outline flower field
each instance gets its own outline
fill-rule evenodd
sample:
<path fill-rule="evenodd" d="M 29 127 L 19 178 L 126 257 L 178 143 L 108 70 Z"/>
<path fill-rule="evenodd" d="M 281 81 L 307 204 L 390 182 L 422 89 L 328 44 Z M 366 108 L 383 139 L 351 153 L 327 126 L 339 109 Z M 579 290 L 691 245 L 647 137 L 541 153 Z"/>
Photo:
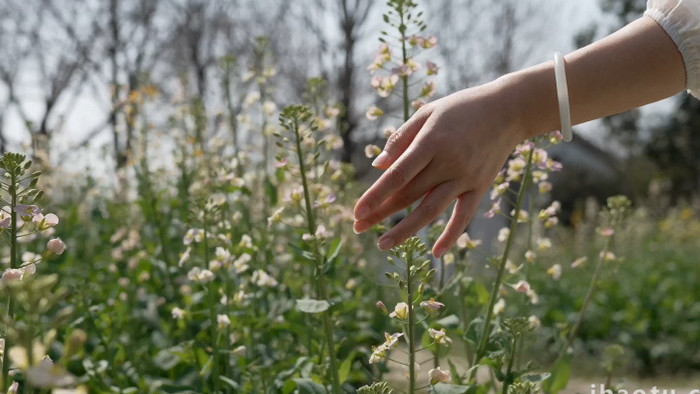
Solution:
<path fill-rule="evenodd" d="M 695 204 L 664 208 L 618 195 L 599 204 L 588 203 L 577 222 L 560 223 L 561 204 L 551 198 L 553 174 L 567 171 L 548 151 L 562 139 L 558 131 L 520 143 L 495 180 L 482 216 L 504 225 L 493 239 L 477 239 L 471 226 L 440 259 L 430 252 L 447 224 L 447 216 L 438 214 L 430 226 L 388 252 L 380 252 L 375 244 L 393 223 L 389 220 L 353 232 L 353 206 L 366 187 L 351 163 L 339 160 L 339 151 L 345 142 L 340 116 L 346 109 L 329 98 L 327 80 L 310 78 L 301 101 L 288 106 L 274 100 L 277 69 L 267 38 L 257 38 L 252 46 L 253 59 L 248 66 L 229 56 L 220 60 L 222 81 L 240 77 L 244 87 L 241 113 L 208 114 L 199 99 L 169 101 L 169 145 L 149 121 L 149 111 L 160 98 L 153 85 L 128 92 L 124 101 L 136 142 L 123 174 L 110 186 L 88 173 L 66 182 L 55 168 L 27 153 L 5 153 L 0 160 L 0 217 L 2 377 L 0 391 L 15 393 L 424 393 L 564 393 L 572 377 L 596 376 L 594 383 L 615 387 L 626 374 L 662 374 L 699 369 L 700 276 L 696 267 L 700 221 Z M 441 43 L 423 19 L 420 5 L 410 0 L 388 0 L 374 60 L 363 77 L 377 95 L 365 115 L 389 139 L 397 126 L 430 105 L 442 67 L 430 55 Z M 381 154 L 383 147 L 373 142 L 362 147 L 368 162 Z M 210 128 L 215 123 L 225 131 L 212 136 Z"/>

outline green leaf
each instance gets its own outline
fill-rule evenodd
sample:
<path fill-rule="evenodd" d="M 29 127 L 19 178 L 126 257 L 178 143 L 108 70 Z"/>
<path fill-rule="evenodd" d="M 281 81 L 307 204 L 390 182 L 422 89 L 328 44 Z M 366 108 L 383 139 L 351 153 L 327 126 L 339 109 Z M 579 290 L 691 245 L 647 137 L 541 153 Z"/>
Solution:
<path fill-rule="evenodd" d="M 180 358 L 177 354 L 173 352 L 173 349 L 163 349 L 155 356 L 153 360 L 156 366 L 165 371 L 171 370 L 173 368 L 180 362 Z M 177 350 L 181 351 L 183 349 L 179 348 Z"/>
<path fill-rule="evenodd" d="M 488 304 L 490 300 L 490 293 L 482 283 L 476 283 L 475 289 L 476 289 L 477 294 L 479 303 L 483 305 L 488 305 Z"/>
<path fill-rule="evenodd" d="M 448 358 L 447 361 L 449 365 L 451 374 L 454 381 L 458 384 L 462 384 L 463 380 L 461 376 L 458 372 L 456 365 Z"/>
<path fill-rule="evenodd" d="M 340 251 L 340 249 L 342 245 L 342 240 L 341 238 L 337 238 L 333 240 L 329 246 L 328 251 L 328 255 L 327 260 L 328 264 L 331 264 L 337 257 Z"/>
<path fill-rule="evenodd" d="M 275 185 L 270 181 L 269 177 L 265 177 L 265 191 L 266 193 L 271 206 L 276 206 L 278 201 L 277 193 L 277 189 Z"/>
<path fill-rule="evenodd" d="M 391 389 L 387 382 L 377 382 L 369 386 L 364 386 L 358 389 L 357 394 L 393 394 L 393 389 Z"/>
<path fill-rule="evenodd" d="M 523 380 L 533 382 L 542 382 L 550 378 L 551 377 L 551 373 L 547 372 L 539 374 L 524 375 L 520 378 Z"/>
<path fill-rule="evenodd" d="M 567 356 L 559 360 L 553 367 L 551 371 L 551 378 L 545 381 L 543 388 L 545 392 L 555 394 L 566 388 L 567 385 L 570 378 L 571 366 L 571 361 Z"/>
<path fill-rule="evenodd" d="M 442 383 L 438 383 L 432 387 L 432 393 L 437 394 L 466 394 L 473 389 L 473 386 L 469 386 L 457 385 Z"/>
<path fill-rule="evenodd" d="M 239 388 L 239 384 L 231 379 L 226 377 L 220 376 L 220 378 L 221 380 L 232 388 L 236 390 L 240 389 Z"/>
<path fill-rule="evenodd" d="M 306 313 L 320 313 L 325 311 L 331 306 L 327 301 L 323 300 L 303 299 L 299 299 L 301 300 L 296 300 L 296 308 L 300 311 Z"/>
<path fill-rule="evenodd" d="M 340 383 L 343 384 L 348 378 L 351 371 L 352 364 L 354 360 L 355 353 L 353 352 L 342 362 L 339 368 L 338 372 Z"/>
<path fill-rule="evenodd" d="M 297 392 L 299 394 L 326 394 L 327 392 L 326 387 L 316 382 L 311 379 L 305 378 L 293 379 L 296 384 Z"/>

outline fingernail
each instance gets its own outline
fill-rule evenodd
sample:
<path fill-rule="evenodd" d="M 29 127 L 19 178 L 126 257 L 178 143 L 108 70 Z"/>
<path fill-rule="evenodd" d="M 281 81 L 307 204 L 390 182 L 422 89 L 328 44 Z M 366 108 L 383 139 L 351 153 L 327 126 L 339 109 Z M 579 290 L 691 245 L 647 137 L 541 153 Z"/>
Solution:
<path fill-rule="evenodd" d="M 389 249 L 393 247 L 394 245 L 394 240 L 390 238 L 383 237 L 381 238 L 380 238 L 377 244 L 377 245 L 379 249 L 384 251 Z"/>
<path fill-rule="evenodd" d="M 367 230 L 371 227 L 368 222 L 361 220 L 354 222 L 353 231 L 357 234 L 359 234 Z"/>
<path fill-rule="evenodd" d="M 355 215 L 355 221 L 359 221 L 366 218 L 370 214 L 370 210 L 369 207 L 365 206 L 361 206 L 356 210 Z"/>
<path fill-rule="evenodd" d="M 382 166 L 388 162 L 389 156 L 387 152 L 386 151 L 382 151 L 375 159 L 372 163 L 372 166 L 377 167 L 378 167 Z"/>

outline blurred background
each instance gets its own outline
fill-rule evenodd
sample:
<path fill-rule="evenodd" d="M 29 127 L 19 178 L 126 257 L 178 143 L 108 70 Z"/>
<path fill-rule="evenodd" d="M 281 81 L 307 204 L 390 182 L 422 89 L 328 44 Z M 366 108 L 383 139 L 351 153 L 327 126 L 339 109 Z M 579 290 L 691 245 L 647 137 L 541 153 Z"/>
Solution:
<path fill-rule="evenodd" d="M 355 165 L 355 177 L 363 183 L 377 176 L 363 152 L 368 142 L 383 146 L 383 128 L 400 124 L 395 118 L 369 123 L 365 110 L 378 99 L 370 84 L 369 66 L 377 49 L 385 2 L 369 0 L 1 0 L 0 5 L 0 152 L 18 151 L 30 154 L 67 184 L 82 174 L 109 188 L 130 177 L 130 164 L 148 148 L 155 164 L 167 170 L 172 164 L 172 151 L 177 145 L 177 130 L 189 127 L 177 119 L 183 105 L 195 103 L 200 115 L 194 120 L 206 122 L 204 141 L 215 142 L 231 136 L 253 156 L 261 154 L 247 106 L 251 101 L 268 100 L 280 106 L 300 102 L 310 77 L 324 77 L 330 99 L 342 108 L 338 122 L 343 144 L 338 159 Z M 606 197 L 620 193 L 629 195 L 638 209 L 632 226 L 637 232 L 628 238 L 626 261 L 602 286 L 601 298 L 582 334 L 593 356 L 608 342 L 621 343 L 630 351 L 629 368 L 643 374 L 652 371 L 691 372 L 700 367 L 699 293 L 697 195 L 700 167 L 700 102 L 684 92 L 663 102 L 578 126 L 573 143 L 556 146 L 550 153 L 565 166 L 554 180 L 553 199 L 561 202 L 564 228 L 577 229 Z M 438 96 L 492 80 L 501 75 L 550 59 L 555 51 L 569 52 L 604 36 L 642 15 L 646 0 L 432 0 L 421 3 L 429 33 L 438 37 L 438 47 L 429 54 L 441 69 L 437 81 Z M 586 288 L 573 277 L 564 277 L 556 288 L 542 279 L 543 315 L 552 322 L 575 304 L 565 290 Z M 266 61 L 275 66 L 264 98 L 249 95 L 256 82 L 246 73 L 261 56 L 255 49 L 266 47 Z M 501 226 L 480 225 L 475 222 L 475 234 L 488 238 Z M 559 240 L 576 240 L 575 231 Z M 576 259 L 574 250 L 559 253 Z M 137 118 L 149 127 L 135 126 Z"/>
<path fill-rule="evenodd" d="M 299 101 L 308 77 L 321 76 L 327 80 L 330 97 L 347 109 L 342 115 L 344 145 L 341 160 L 357 162 L 360 177 L 367 169 L 367 160 L 360 159 L 365 142 L 378 138 L 386 124 L 368 123 L 363 114 L 375 98 L 366 69 L 376 50 L 384 2 L 366 0 L 298 0 L 294 1 L 250 0 L 2 0 L 0 10 L 0 151 L 25 149 L 68 171 L 83 171 L 89 166 L 107 177 L 124 167 L 134 148 L 136 135 L 129 125 L 129 100 L 140 94 L 158 94 L 158 98 L 148 102 L 148 120 L 160 134 L 159 143 L 168 144 L 168 118 L 173 112 L 173 102 L 199 97 L 214 136 L 225 124 L 239 123 L 240 135 L 245 136 L 245 115 L 225 120 L 229 113 L 243 113 L 246 91 L 245 71 L 253 60 L 254 38 L 267 36 L 276 68 L 274 101 L 283 104 Z M 645 0 L 453 0 L 422 3 L 429 30 L 439 38 L 439 47 L 430 54 L 442 70 L 437 84 L 438 96 L 494 79 L 503 74 L 549 59 L 554 51 L 570 51 L 603 36 L 643 14 Z M 691 196 L 698 183 L 697 135 L 691 131 L 698 126 L 698 102 L 685 94 L 641 109 L 580 126 L 576 145 L 556 154 L 582 174 L 557 197 L 564 199 L 589 193 L 598 195 L 622 191 L 639 196 L 668 191 L 670 200 Z M 237 66 L 236 72 L 226 72 L 226 61 Z"/>

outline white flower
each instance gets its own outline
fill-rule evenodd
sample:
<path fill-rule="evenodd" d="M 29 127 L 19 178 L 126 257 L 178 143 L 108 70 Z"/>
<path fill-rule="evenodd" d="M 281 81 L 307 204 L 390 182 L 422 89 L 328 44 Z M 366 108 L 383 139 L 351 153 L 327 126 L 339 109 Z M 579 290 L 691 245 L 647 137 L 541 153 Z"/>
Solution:
<path fill-rule="evenodd" d="M 375 120 L 379 117 L 383 116 L 384 114 L 383 110 L 375 106 L 371 106 L 366 113 L 366 118 L 369 120 Z"/>
<path fill-rule="evenodd" d="M 253 247 L 252 239 L 249 235 L 245 234 L 241 237 L 241 241 L 239 243 L 239 247 L 250 249 L 253 249 L 254 245 Z"/>
<path fill-rule="evenodd" d="M 504 311 L 506 306 L 506 303 L 504 299 L 500 298 L 494 305 L 493 309 L 493 313 L 496 315 L 498 315 Z"/>
<path fill-rule="evenodd" d="M 252 259 L 251 255 L 247 253 L 244 253 L 236 259 L 233 263 L 233 265 L 235 269 L 237 274 L 244 273 L 247 269 L 248 271 L 249 266 L 247 263 L 251 261 Z"/>
<path fill-rule="evenodd" d="M 266 287 L 274 287 L 278 285 L 278 282 L 272 277 L 262 270 L 256 270 L 253 274 L 251 280 L 254 283 L 260 287 L 268 286 Z"/>
<path fill-rule="evenodd" d="M 203 230 L 195 228 L 192 228 L 188 230 L 183 239 L 183 244 L 185 245 L 189 245 L 193 243 L 193 242 L 197 243 L 202 241 L 203 237 Z"/>
<path fill-rule="evenodd" d="M 191 251 L 191 247 L 188 246 L 186 250 L 181 254 L 178 264 L 179 267 L 182 267 L 188 260 L 189 262 Z"/>
<path fill-rule="evenodd" d="M 174 307 L 171 312 L 173 318 L 179 320 L 184 318 L 186 311 L 178 307 Z"/>
<path fill-rule="evenodd" d="M 602 252 L 601 250 L 600 255 L 600 257 L 606 262 L 614 261 L 616 258 L 615 254 L 609 251 L 607 252 Z"/>
<path fill-rule="evenodd" d="M 214 278 L 213 272 L 207 269 L 202 269 L 198 267 L 194 267 L 188 272 L 187 276 L 189 280 L 198 283 L 206 283 L 211 282 Z"/>
<path fill-rule="evenodd" d="M 323 239 L 327 238 L 332 237 L 333 233 L 330 231 L 326 230 L 325 226 L 323 225 L 319 225 L 315 233 L 315 237 L 318 239 Z"/>
<path fill-rule="evenodd" d="M 239 356 L 244 356 L 246 353 L 246 346 L 240 345 L 242 346 L 239 346 L 234 349 L 233 348 L 233 353 Z"/>
<path fill-rule="evenodd" d="M 528 250 L 527 252 L 526 250 L 524 257 L 525 255 L 526 260 L 528 263 L 532 263 L 534 262 L 536 258 L 536 254 L 534 251 L 530 250 Z"/>
<path fill-rule="evenodd" d="M 401 320 L 405 320 L 408 316 L 408 304 L 404 302 L 401 302 L 396 304 L 394 311 L 390 313 L 389 317 L 396 318 Z"/>
<path fill-rule="evenodd" d="M 59 386 L 67 386 L 75 383 L 75 377 L 69 373 L 62 367 L 54 364 L 50 358 L 47 356 L 37 365 L 30 367 L 27 373 L 27 380 L 32 386 L 40 388 L 47 388 Z"/>
<path fill-rule="evenodd" d="M 271 216 L 267 219 L 268 223 L 268 227 L 271 227 L 273 224 L 278 223 L 281 221 L 283 210 L 284 212 L 284 207 L 279 207 L 281 208 L 276 209 Z"/>
<path fill-rule="evenodd" d="M 560 264 L 555 264 L 547 270 L 547 273 L 552 276 L 553 280 L 559 280 L 561 277 L 562 273 L 562 269 Z"/>
<path fill-rule="evenodd" d="M 508 238 L 510 233 L 510 229 L 506 227 L 504 227 L 500 229 L 498 235 L 498 241 L 503 242 L 505 242 Z"/>
<path fill-rule="evenodd" d="M 537 329 L 541 327 L 541 323 L 540 319 L 536 316 L 535 315 L 531 315 L 528 319 L 530 325 L 533 329 Z"/>
<path fill-rule="evenodd" d="M 550 239 L 545 237 L 543 238 L 539 238 L 537 241 L 537 246 L 539 250 L 545 250 L 551 248 L 552 244 Z"/>
<path fill-rule="evenodd" d="M 219 314 L 218 316 L 217 314 L 217 324 L 220 329 L 221 329 L 225 328 L 229 326 L 231 322 L 229 317 L 228 316 L 223 314 Z"/>
<path fill-rule="evenodd" d="M 456 244 L 459 248 L 463 249 L 466 248 L 471 250 L 477 248 L 483 242 L 480 240 L 475 240 L 471 239 L 469 235 L 465 232 L 458 238 Z"/>

